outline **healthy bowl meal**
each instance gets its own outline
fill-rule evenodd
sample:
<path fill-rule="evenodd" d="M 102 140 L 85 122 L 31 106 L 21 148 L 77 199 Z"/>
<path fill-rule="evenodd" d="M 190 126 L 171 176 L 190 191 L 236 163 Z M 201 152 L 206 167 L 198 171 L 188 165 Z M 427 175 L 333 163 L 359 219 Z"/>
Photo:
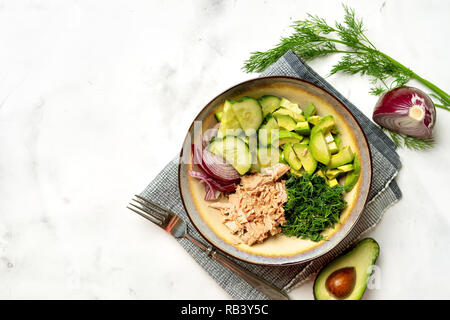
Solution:
<path fill-rule="evenodd" d="M 235 257 L 252 263 L 278 265 L 305 262 L 328 252 L 346 236 L 359 218 L 367 198 L 372 174 L 370 151 L 364 134 L 354 117 L 335 97 L 311 83 L 294 78 L 284 77 L 266 77 L 252 80 L 239 84 L 218 96 L 205 107 L 196 118 L 187 135 L 182 149 L 179 170 L 180 193 L 187 213 L 198 232 L 218 249 Z"/>

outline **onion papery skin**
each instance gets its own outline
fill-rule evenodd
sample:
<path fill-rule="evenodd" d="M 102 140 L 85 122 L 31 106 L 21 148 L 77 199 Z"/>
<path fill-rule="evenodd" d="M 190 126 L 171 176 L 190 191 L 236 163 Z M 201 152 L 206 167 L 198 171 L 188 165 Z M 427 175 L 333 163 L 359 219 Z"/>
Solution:
<path fill-rule="evenodd" d="M 433 101 L 422 91 L 414 87 L 403 86 L 389 91 L 382 95 L 379 99 L 375 107 L 373 115 L 373 121 L 383 127 L 393 131 L 413 137 L 424 139 L 428 139 L 432 137 L 432 130 L 434 126 L 436 118 L 436 111 Z"/>

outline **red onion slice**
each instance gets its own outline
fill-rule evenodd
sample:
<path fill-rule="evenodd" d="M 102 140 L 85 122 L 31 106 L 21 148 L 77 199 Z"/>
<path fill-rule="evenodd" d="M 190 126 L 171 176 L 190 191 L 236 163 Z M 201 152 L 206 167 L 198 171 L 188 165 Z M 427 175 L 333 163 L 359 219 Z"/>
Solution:
<path fill-rule="evenodd" d="M 416 88 L 404 86 L 386 92 L 378 101 L 375 107 L 373 115 L 373 120 L 381 126 L 390 130 L 410 136 L 424 139 L 428 139 L 432 137 L 432 130 L 435 123 L 436 112 L 435 107 L 431 99 L 423 92 Z"/>
<path fill-rule="evenodd" d="M 202 150 L 201 148 L 194 144 L 192 146 L 193 158 L 194 164 L 198 165 L 198 166 L 210 176 L 218 180 L 226 182 L 231 182 L 235 183 L 239 181 L 241 176 L 234 168 L 233 166 L 225 161 L 220 157 L 213 154 L 206 149 Z"/>
<path fill-rule="evenodd" d="M 202 159 L 203 166 L 206 167 L 210 174 L 212 176 L 217 179 L 227 182 L 238 182 L 241 176 L 234 168 L 233 166 L 225 161 L 220 157 L 216 155 L 205 149 L 203 150 Z"/>
<path fill-rule="evenodd" d="M 215 180 L 209 176 L 204 172 L 200 171 L 189 170 L 188 173 L 193 177 L 200 180 L 210 187 L 210 188 L 214 190 L 218 190 L 224 192 L 231 192 L 235 191 L 236 187 L 236 183 L 227 183 Z"/>

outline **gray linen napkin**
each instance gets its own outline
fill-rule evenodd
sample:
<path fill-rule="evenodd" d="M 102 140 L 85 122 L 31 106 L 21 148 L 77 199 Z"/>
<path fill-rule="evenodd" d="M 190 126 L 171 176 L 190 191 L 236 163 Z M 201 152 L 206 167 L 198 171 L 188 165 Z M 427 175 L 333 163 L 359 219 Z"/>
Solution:
<path fill-rule="evenodd" d="M 377 224 L 386 210 L 401 198 L 401 192 L 394 180 L 401 166 L 400 160 L 395 150 L 395 146 L 383 132 L 329 84 L 296 56 L 293 52 L 288 52 L 264 72 L 261 76 L 276 75 L 283 75 L 297 77 L 314 83 L 332 93 L 346 105 L 354 115 L 362 126 L 369 141 L 373 163 L 373 180 L 369 195 L 369 200 L 357 224 L 343 241 L 326 255 L 307 263 L 289 266 L 261 266 L 244 262 L 231 258 L 239 264 L 277 286 L 289 292 L 319 270 L 325 264 L 357 241 L 362 235 Z M 208 256 L 185 238 L 177 240 L 183 247 L 217 282 L 221 287 L 235 299 L 267 299 L 267 297 L 255 289 L 237 275 Z M 188 224 L 189 232 L 194 236 L 202 239 L 190 222 L 182 205 L 177 182 L 178 158 L 175 158 L 160 172 L 141 194 L 143 196 L 162 205 L 180 215 Z"/>

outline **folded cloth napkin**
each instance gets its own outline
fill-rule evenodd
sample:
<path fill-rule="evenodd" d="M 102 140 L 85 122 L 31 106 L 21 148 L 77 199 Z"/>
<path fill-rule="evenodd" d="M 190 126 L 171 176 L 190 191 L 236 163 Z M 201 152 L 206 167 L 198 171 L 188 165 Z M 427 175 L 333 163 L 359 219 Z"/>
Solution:
<path fill-rule="evenodd" d="M 353 229 L 343 241 L 328 253 L 317 259 L 306 263 L 288 266 L 266 266 L 256 265 L 240 261 L 230 257 L 232 260 L 277 286 L 289 292 L 309 277 L 314 274 L 329 261 L 353 244 L 366 232 L 375 226 L 380 220 L 385 210 L 398 201 L 401 197 L 401 192 L 394 179 L 402 165 L 395 150 L 395 146 L 389 138 L 360 111 L 292 52 L 288 52 L 265 71 L 262 76 L 276 75 L 297 77 L 314 83 L 333 94 L 345 104 L 361 124 L 369 142 L 373 160 L 373 179 L 368 201 L 362 215 Z M 268 298 L 234 273 L 207 255 L 187 239 L 177 239 L 184 248 L 217 282 L 221 287 L 235 299 L 266 299 Z M 162 205 L 178 214 L 187 222 L 190 233 L 194 236 L 202 239 L 190 222 L 182 205 L 178 187 L 178 158 L 176 158 L 163 169 L 140 195 Z"/>

